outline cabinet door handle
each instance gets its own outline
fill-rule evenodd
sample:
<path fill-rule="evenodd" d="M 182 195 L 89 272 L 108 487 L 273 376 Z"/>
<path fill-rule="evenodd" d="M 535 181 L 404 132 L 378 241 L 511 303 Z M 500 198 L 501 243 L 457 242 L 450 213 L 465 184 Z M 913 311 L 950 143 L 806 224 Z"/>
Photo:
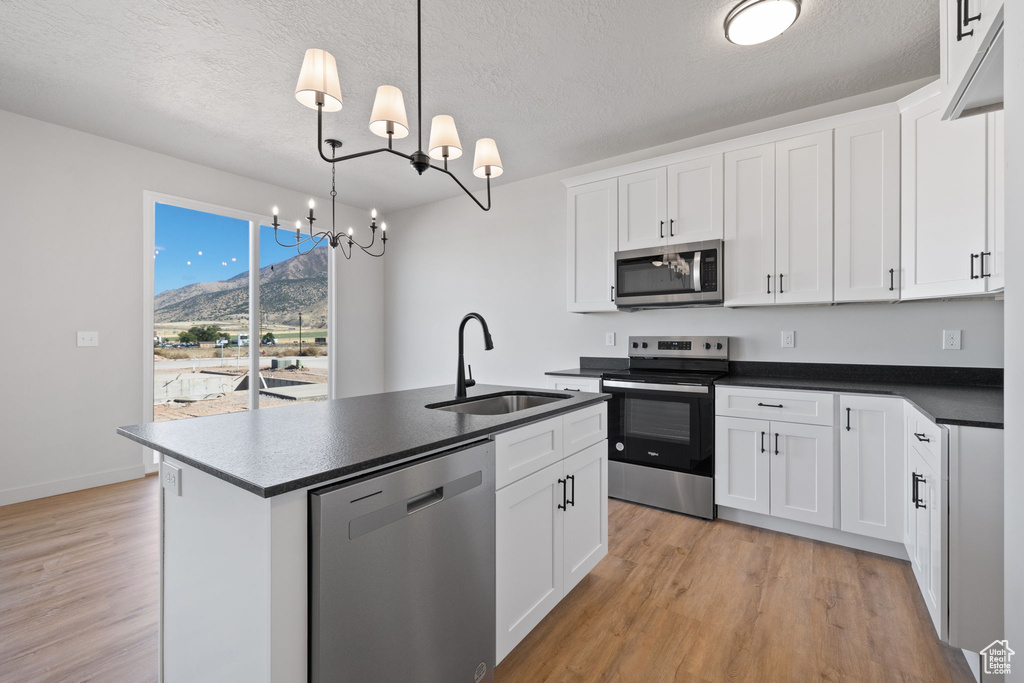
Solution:
<path fill-rule="evenodd" d="M 966 26 L 975 21 L 979 21 L 982 16 L 980 12 L 974 16 L 970 16 L 970 11 L 969 6 L 970 0 L 963 0 L 963 25 Z M 973 35 L 973 29 L 970 33 L 964 35 Z"/>
<path fill-rule="evenodd" d="M 759 402 L 757 405 L 760 407 L 783 408 L 784 406 L 781 404 L 767 404 Z"/>
<path fill-rule="evenodd" d="M 985 256 L 991 256 L 991 252 L 981 252 L 979 265 L 980 275 L 981 278 L 986 278 L 991 277 L 991 273 L 985 273 Z"/>
<path fill-rule="evenodd" d="M 913 474 L 913 485 L 912 498 L 916 508 L 927 508 L 927 506 L 920 496 L 919 488 L 919 484 L 925 481 L 925 477 L 915 472 Z"/>
<path fill-rule="evenodd" d="M 783 274 L 780 273 L 778 277 L 778 291 L 779 295 L 784 293 L 783 286 Z"/>
<path fill-rule="evenodd" d="M 779 433 L 775 433 L 775 445 L 774 454 L 777 455 L 779 454 Z"/>
<path fill-rule="evenodd" d="M 566 479 L 560 478 L 556 481 L 562 485 L 562 503 L 558 504 L 556 508 L 563 510 L 563 511 L 567 509 L 566 505 L 567 501 L 567 494 Z"/>
<path fill-rule="evenodd" d="M 614 290 L 615 288 L 613 284 L 610 288 L 610 296 L 611 302 L 615 302 L 615 297 Z"/>
<path fill-rule="evenodd" d="M 926 433 L 914 433 L 914 435 L 919 441 L 924 442 L 930 442 L 930 438 L 927 438 L 927 437 Z"/>
<path fill-rule="evenodd" d="M 660 238 L 664 238 L 664 220 L 660 221 Z"/>
<path fill-rule="evenodd" d="M 919 504 L 918 495 L 918 476 L 919 476 L 916 472 L 912 472 L 912 488 L 911 492 L 912 496 L 912 501 L 915 505 L 916 508 Z"/>
<path fill-rule="evenodd" d="M 980 14 L 973 18 L 969 17 L 968 0 L 957 0 L 957 41 L 960 42 L 965 38 L 974 35 L 973 30 L 965 31 L 964 27 L 972 21 L 980 19 Z"/>
<path fill-rule="evenodd" d="M 567 475 L 566 479 L 572 482 L 571 495 L 567 500 L 567 504 L 573 506 L 575 505 L 574 501 L 575 493 L 575 479 L 574 475 Z"/>
<path fill-rule="evenodd" d="M 979 279 L 980 276 L 975 274 L 975 259 L 979 258 L 979 254 L 970 253 L 970 279 Z"/>
<path fill-rule="evenodd" d="M 674 236 L 674 219 L 670 219 L 670 237 Z"/>
<path fill-rule="evenodd" d="M 769 273 L 767 276 L 767 289 L 766 293 L 771 295 L 771 289 L 770 282 L 771 276 Z"/>
<path fill-rule="evenodd" d="M 761 431 L 760 451 L 761 453 L 765 453 L 766 451 L 764 443 L 764 438 L 767 432 Z"/>
<path fill-rule="evenodd" d="M 889 291 L 894 291 L 894 269 L 890 269 L 889 271 L 890 277 L 890 284 Z"/>
<path fill-rule="evenodd" d="M 847 407 L 846 409 L 847 415 L 846 427 L 846 431 L 851 431 L 851 408 Z"/>

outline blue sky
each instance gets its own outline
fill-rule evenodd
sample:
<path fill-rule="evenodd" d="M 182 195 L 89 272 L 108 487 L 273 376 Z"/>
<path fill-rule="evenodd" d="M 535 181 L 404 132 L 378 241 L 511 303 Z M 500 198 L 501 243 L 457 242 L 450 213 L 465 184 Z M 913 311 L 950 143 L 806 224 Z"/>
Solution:
<path fill-rule="evenodd" d="M 248 269 L 248 222 L 241 220 L 160 203 L 156 204 L 154 276 L 154 294 L 198 282 L 210 282 L 228 279 Z M 273 239 L 273 230 L 268 226 L 261 226 L 260 263 L 262 267 L 288 259 L 297 254 L 296 250 L 279 246 Z"/>

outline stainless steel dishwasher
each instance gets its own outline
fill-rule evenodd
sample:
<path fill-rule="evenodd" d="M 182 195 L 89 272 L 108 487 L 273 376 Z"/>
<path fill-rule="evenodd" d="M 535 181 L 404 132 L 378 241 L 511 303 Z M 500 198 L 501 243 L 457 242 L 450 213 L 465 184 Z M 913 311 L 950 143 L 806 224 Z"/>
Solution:
<path fill-rule="evenodd" d="M 495 542 L 494 443 L 482 441 L 438 454 L 422 462 L 310 492 L 310 680 L 314 683 L 407 681 L 448 683 L 492 681 L 495 651 Z"/>

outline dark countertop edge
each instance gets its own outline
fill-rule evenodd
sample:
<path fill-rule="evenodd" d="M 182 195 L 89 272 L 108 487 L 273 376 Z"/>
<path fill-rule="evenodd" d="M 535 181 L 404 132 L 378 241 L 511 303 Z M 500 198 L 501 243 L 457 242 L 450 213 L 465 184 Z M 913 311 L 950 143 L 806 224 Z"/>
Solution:
<path fill-rule="evenodd" d="M 596 379 L 602 378 L 605 373 L 613 371 L 608 369 L 592 368 L 577 368 L 573 369 L 569 369 L 544 372 L 548 376 L 557 376 L 580 377 Z"/>
<path fill-rule="evenodd" d="M 783 390 L 802 391 L 820 391 L 836 393 L 853 393 L 899 397 L 907 401 L 923 414 L 938 424 L 998 429 L 1004 429 L 1004 423 L 954 418 L 937 418 L 913 400 L 897 390 L 880 387 L 857 387 L 829 385 L 827 380 L 814 380 L 822 384 L 819 386 L 811 386 L 803 387 L 773 383 L 770 379 L 754 377 L 737 377 L 733 378 L 725 377 L 715 382 L 716 386 L 736 386 L 759 387 Z M 972 388 L 1002 391 L 1002 387 L 987 387 L 983 386 Z M 933 387 L 937 385 L 921 385 L 922 388 Z M 811 380 L 796 380 L 810 382 Z"/>
<path fill-rule="evenodd" d="M 458 435 L 453 437 L 427 443 L 420 447 L 405 450 L 352 466 L 338 468 L 284 483 L 263 487 L 205 464 L 144 439 L 118 426 L 117 433 L 132 440 L 263 498 L 269 498 L 285 493 L 319 484 L 333 483 L 340 479 L 351 478 L 385 466 L 413 460 L 421 456 L 427 456 L 447 447 L 478 440 L 496 434 L 604 402 L 612 398 L 607 394 L 597 394 L 593 398 L 581 399 L 571 405 L 549 408 L 540 413 L 511 420 L 499 426 Z"/>

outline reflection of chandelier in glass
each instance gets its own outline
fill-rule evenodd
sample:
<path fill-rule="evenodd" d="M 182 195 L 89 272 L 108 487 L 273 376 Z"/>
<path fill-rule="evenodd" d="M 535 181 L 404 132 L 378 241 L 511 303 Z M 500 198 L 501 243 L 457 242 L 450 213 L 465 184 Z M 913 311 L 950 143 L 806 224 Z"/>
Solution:
<path fill-rule="evenodd" d="M 495 141 L 490 138 L 480 138 L 476 143 L 473 167 L 473 175 L 486 179 L 487 205 L 479 201 L 448 168 L 448 162 L 462 156 L 462 147 L 453 118 L 449 115 L 433 116 L 427 152 L 423 152 L 422 92 L 421 1 L 417 0 L 417 122 L 419 143 L 417 151 L 407 154 L 393 149 L 393 139 L 407 137 L 409 129 L 402 90 L 390 85 L 378 86 L 369 125 L 373 133 L 388 140 L 386 147 L 340 156 L 335 155 L 342 142 L 331 139 L 323 140 L 323 111 L 333 112 L 342 109 L 342 98 L 336 60 L 334 56 L 324 50 L 313 48 L 306 51 L 295 92 L 296 97 L 301 104 L 317 110 L 318 151 L 323 160 L 332 164 L 332 231 L 313 233 L 313 202 L 310 200 L 309 233 L 304 237 L 300 233 L 301 223 L 296 221 L 296 244 L 281 245 L 301 249 L 301 245 L 312 242 L 314 248 L 326 239 L 333 248 L 347 241 L 349 250 L 345 257 L 350 259 L 352 245 L 373 256 L 382 256 L 387 242 L 382 223 L 381 253 L 377 254 L 367 251 L 375 242 L 376 224 L 374 215 L 370 225 L 371 241 L 366 247 L 353 241 L 351 228 L 345 233 L 336 233 L 333 228 L 333 202 L 336 195 L 334 169 L 336 162 L 382 153 L 394 154 L 406 159 L 420 175 L 431 168 L 449 176 L 484 211 L 491 209 L 490 180 L 502 174 L 503 168 Z M 329 158 L 323 149 L 324 141 L 333 149 Z M 278 226 L 276 206 L 274 216 L 275 237 Z M 440 166 L 431 163 L 431 159 L 443 162 Z"/>
<path fill-rule="evenodd" d="M 301 233 L 301 221 L 295 221 L 295 241 L 290 244 L 283 243 L 278 236 L 278 228 L 281 227 L 278 218 L 278 206 L 273 206 L 273 225 L 275 239 L 279 245 L 289 248 L 295 247 L 300 254 L 305 254 L 322 244 L 326 239 L 332 248 L 342 247 L 341 251 L 346 259 L 350 259 L 355 245 L 365 253 L 374 257 L 383 257 L 388 239 L 386 232 L 386 223 L 381 223 L 380 253 L 370 252 L 376 241 L 376 232 L 378 228 L 376 221 L 377 213 L 375 208 L 371 212 L 371 221 L 369 227 L 371 231 L 371 239 L 368 244 L 362 245 L 355 241 L 353 228 L 349 227 L 346 233 L 340 232 L 335 229 L 336 199 L 336 175 L 334 161 L 332 163 L 331 216 L 331 231 L 313 232 L 313 224 L 317 220 L 314 215 L 315 200 L 309 199 L 309 213 L 306 219 L 309 225 L 308 233 L 304 237 Z M 343 144 L 339 140 L 327 139 L 327 144 L 335 150 Z M 306 251 L 301 251 L 304 244 L 310 245 Z M 344 250 L 346 241 L 348 250 Z"/>
<path fill-rule="evenodd" d="M 681 280 L 691 274 L 691 266 L 690 262 L 677 253 L 667 254 L 663 259 L 657 259 L 652 261 L 652 265 L 659 267 L 666 265 L 669 267 L 670 279 L 677 277 Z"/>

